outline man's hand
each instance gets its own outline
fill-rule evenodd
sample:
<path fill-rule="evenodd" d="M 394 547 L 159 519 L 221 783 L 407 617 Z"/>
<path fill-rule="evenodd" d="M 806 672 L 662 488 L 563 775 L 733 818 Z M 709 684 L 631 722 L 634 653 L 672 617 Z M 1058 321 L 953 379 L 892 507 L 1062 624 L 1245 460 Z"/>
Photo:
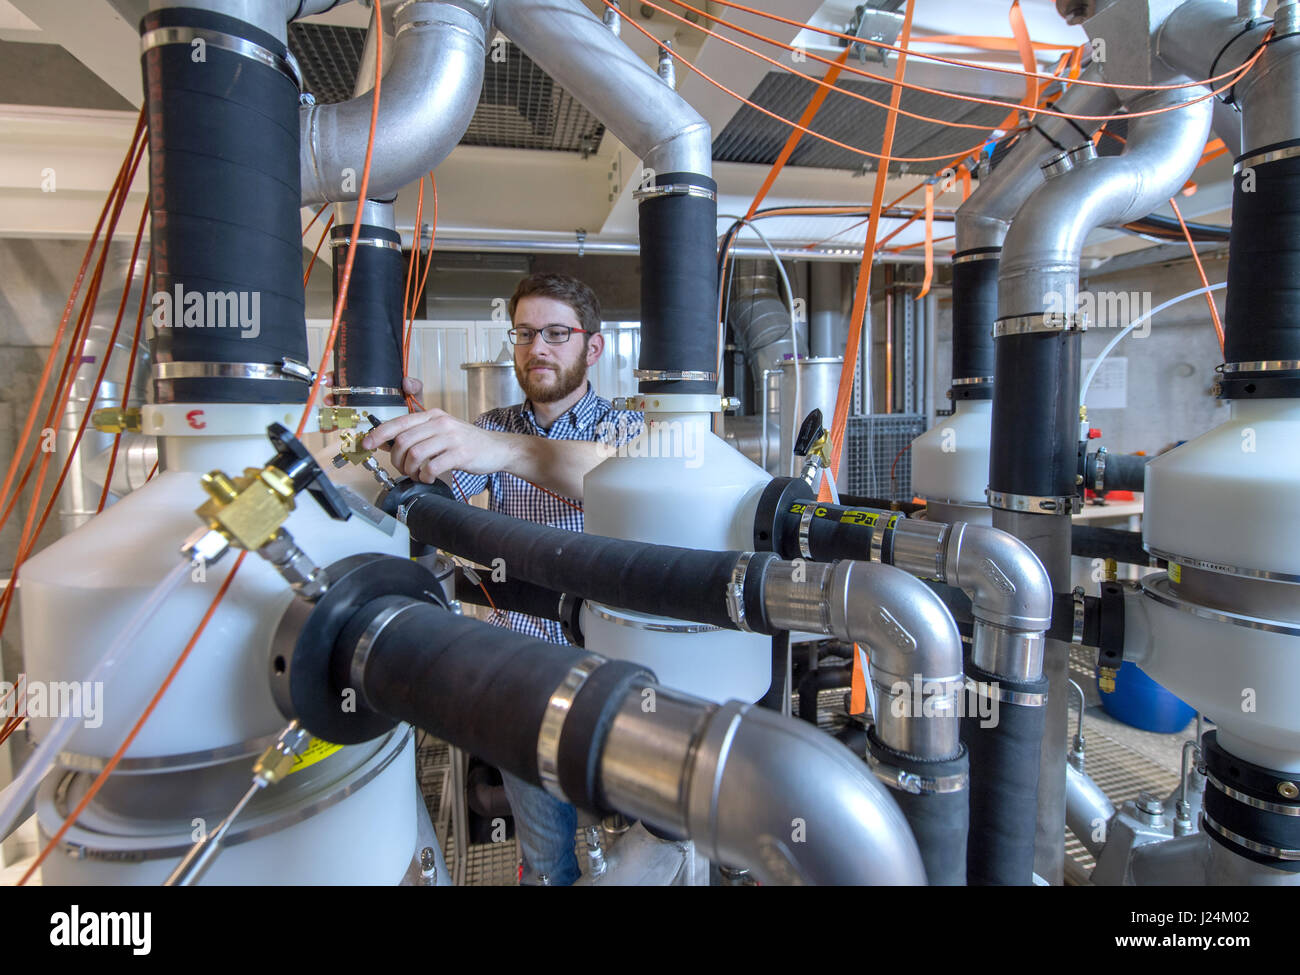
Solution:
<path fill-rule="evenodd" d="M 400 472 L 425 483 L 431 483 L 439 476 L 453 470 L 476 474 L 489 474 L 510 469 L 514 459 L 513 441 L 520 438 L 515 435 L 489 431 L 465 422 L 439 409 L 397 417 L 384 423 L 365 436 L 361 445 L 370 450 L 382 448 L 391 440 L 391 462 Z"/>

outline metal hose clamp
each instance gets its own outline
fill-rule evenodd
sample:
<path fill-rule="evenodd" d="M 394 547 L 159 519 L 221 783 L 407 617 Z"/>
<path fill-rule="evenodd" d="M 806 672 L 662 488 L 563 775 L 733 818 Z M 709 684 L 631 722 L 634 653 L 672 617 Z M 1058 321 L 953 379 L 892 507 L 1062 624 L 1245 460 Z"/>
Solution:
<path fill-rule="evenodd" d="M 969 786 L 969 772 L 963 772 L 942 776 L 929 777 L 906 771 L 884 762 L 868 751 L 866 757 L 871 770 L 880 781 L 890 788 L 916 795 L 929 794 L 943 794 L 963 791 Z"/>
<path fill-rule="evenodd" d="M 634 191 L 633 196 L 636 201 L 640 202 L 649 199 L 666 196 L 684 195 L 700 197 L 711 200 L 716 200 L 716 192 L 705 187 L 685 183 L 673 184 L 655 185 Z"/>
<path fill-rule="evenodd" d="M 403 391 L 394 387 L 372 386 L 344 386 L 329 389 L 332 395 L 369 395 L 403 397 Z"/>
<path fill-rule="evenodd" d="M 804 558 L 812 559 L 809 535 L 813 518 L 815 513 L 815 507 L 811 505 L 806 505 L 800 517 L 798 529 L 798 539 L 799 551 Z"/>
<path fill-rule="evenodd" d="M 1210 830 L 1230 842 L 1256 853 L 1287 861 L 1300 861 L 1300 849 L 1281 848 L 1251 840 L 1231 830 L 1214 820 L 1206 811 L 1202 808 L 1202 821 Z"/>
<path fill-rule="evenodd" d="M 1077 586 L 1072 589 L 1073 612 L 1072 645 L 1082 645 L 1085 621 L 1085 590 L 1081 587 Z"/>
<path fill-rule="evenodd" d="M 1108 452 L 1106 446 L 1101 446 L 1096 453 L 1094 463 L 1095 479 L 1093 488 L 1094 492 L 1100 495 L 1104 492 L 1104 481 L 1107 456 Z"/>
<path fill-rule="evenodd" d="M 364 685 L 365 669 L 375 643 L 383 630 L 399 616 L 414 607 L 424 604 L 412 599 L 405 599 L 404 601 L 387 606 L 377 614 L 366 627 L 356 644 L 349 667 L 349 678 L 353 689 L 358 692 L 368 706 L 373 707 L 366 694 Z"/>
<path fill-rule="evenodd" d="M 1027 707 L 1041 707 L 1046 705 L 1048 696 L 1046 693 L 1033 693 L 1012 691 L 1004 688 L 996 681 L 987 682 L 983 681 L 977 681 L 967 675 L 965 679 L 965 686 L 966 690 L 986 699 Z"/>
<path fill-rule="evenodd" d="M 994 339 L 1012 335 L 1077 331 L 1081 332 L 1087 329 L 1087 321 L 1085 316 L 1051 312 L 1037 314 L 1014 316 L 997 320 L 993 328 Z"/>
<path fill-rule="evenodd" d="M 637 369 L 632 372 L 636 380 L 657 382 L 664 381 L 700 381 L 717 382 L 717 372 L 707 371 L 676 370 Z"/>
<path fill-rule="evenodd" d="M 155 28 L 141 35 L 141 53 L 166 45 L 177 44 L 191 45 L 197 39 L 205 45 L 229 52 L 273 68 L 291 80 L 300 93 L 303 89 L 303 78 L 300 66 L 290 51 L 276 52 L 252 41 L 224 32 L 203 28 L 175 26 Z"/>
<path fill-rule="evenodd" d="M 291 380 L 312 383 L 316 375 L 303 364 L 289 359 L 285 359 L 278 363 L 179 361 L 155 362 L 152 367 L 152 378 L 157 381 L 211 378 L 282 381 Z"/>
<path fill-rule="evenodd" d="M 559 686 L 552 692 L 547 704 L 538 733 L 537 752 L 538 774 L 544 788 L 553 796 L 563 801 L 568 801 L 559 785 L 558 772 L 558 751 L 564 725 L 578 692 L 592 673 L 606 662 L 605 658 L 591 653 L 572 666 Z"/>
<path fill-rule="evenodd" d="M 989 506 L 1005 510 L 1026 512 L 1037 514 L 1061 514 L 1068 515 L 1078 513 L 1082 508 L 1082 501 L 1077 495 L 1061 497 L 1023 495 L 986 489 L 986 496 Z"/>
<path fill-rule="evenodd" d="M 726 602 L 728 614 L 733 623 L 741 630 L 745 632 L 754 632 L 746 621 L 744 603 L 744 586 L 749 564 L 755 553 L 751 552 L 743 552 L 733 567 L 730 579 L 726 589 Z"/>
<path fill-rule="evenodd" d="M 374 237 L 358 237 L 357 246 L 370 246 L 401 251 L 401 244 L 387 239 Z M 351 245 L 351 237 L 344 236 L 331 240 L 331 248 L 345 247 Z"/>

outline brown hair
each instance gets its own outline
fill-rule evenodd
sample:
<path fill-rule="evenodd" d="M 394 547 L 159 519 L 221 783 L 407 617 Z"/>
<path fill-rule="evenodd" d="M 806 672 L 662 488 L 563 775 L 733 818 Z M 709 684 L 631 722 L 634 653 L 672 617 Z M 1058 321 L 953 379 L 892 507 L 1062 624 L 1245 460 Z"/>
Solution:
<path fill-rule="evenodd" d="M 570 276 L 551 273 L 536 273 L 521 280 L 510 299 L 508 309 L 513 323 L 517 304 L 523 298 L 533 296 L 547 297 L 564 303 L 573 310 L 583 329 L 592 334 L 599 333 L 601 317 L 600 304 L 593 290 L 583 282 Z"/>

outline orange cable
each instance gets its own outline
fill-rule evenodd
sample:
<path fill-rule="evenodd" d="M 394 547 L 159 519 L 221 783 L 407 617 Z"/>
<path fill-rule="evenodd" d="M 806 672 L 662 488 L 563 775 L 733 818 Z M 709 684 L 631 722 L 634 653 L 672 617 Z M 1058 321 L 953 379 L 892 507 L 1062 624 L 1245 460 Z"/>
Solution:
<path fill-rule="evenodd" d="M 771 188 L 795 148 L 802 139 L 802 133 L 792 130 L 745 214 L 745 219 L 751 219 Z M 852 49 L 846 48 L 822 80 L 822 85 L 814 92 L 798 122 L 802 126 L 809 126 L 834 85 Z"/>
<path fill-rule="evenodd" d="M 332 213 L 324 227 L 312 256 L 304 273 L 303 286 L 305 288 L 308 282 L 321 247 L 328 236 L 335 218 Z"/>
<path fill-rule="evenodd" d="M 72 811 L 65 819 L 18 882 L 18 886 L 25 885 L 83 812 L 114 770 L 149 718 L 194 648 L 235 578 L 246 556 L 247 551 L 240 551 L 230 572 L 223 581 L 196 629 L 141 715 L 132 727 L 126 738 L 113 754 Z"/>
<path fill-rule="evenodd" d="M 846 426 L 854 376 L 858 364 L 861 330 L 869 294 L 869 283 L 887 174 L 882 170 L 875 181 L 870 218 L 862 255 L 837 395 L 831 430 L 832 444 L 831 470 L 839 470 L 844 431 Z M 895 83 L 891 91 L 891 105 L 896 105 L 902 93 L 901 81 L 903 77 L 907 58 L 905 54 L 899 54 L 895 70 Z M 890 154 L 896 129 L 897 115 L 891 112 L 886 121 L 881 150 L 886 156 Z M 900 36 L 904 48 L 908 43 L 914 9 L 914 0 L 907 0 Z M 829 483 L 823 478 L 819 496 L 824 500 L 829 500 Z"/>
<path fill-rule="evenodd" d="M 1222 323 L 1212 294 L 1209 290 L 1208 280 L 1194 242 L 1175 198 L 1170 198 L 1169 202 L 1176 216 L 1183 231 L 1199 276 L 1205 290 L 1204 295 L 1210 311 L 1216 335 L 1222 355 L 1226 339 Z"/>
<path fill-rule="evenodd" d="M 716 5 L 741 11 L 803 30 L 808 30 L 855 44 L 861 44 L 898 54 L 964 68 L 970 68 L 1004 74 L 1019 75 L 1030 73 L 1043 80 L 1052 80 L 1050 74 L 1005 68 L 978 62 L 965 61 L 908 50 L 905 43 L 896 46 L 816 26 L 753 8 L 728 0 L 712 0 Z M 1079 80 L 1085 86 L 1125 90 L 1168 90 L 1197 87 L 1215 82 L 1226 77 L 1227 73 L 1209 79 L 1164 85 L 1136 85 Z M 706 13 L 681 0 L 669 0 L 676 5 L 690 10 L 715 23 L 741 30 L 734 25 L 714 15 Z M 780 44 L 767 37 L 746 32 L 758 39 Z M 868 75 L 878 81 L 889 82 L 888 77 Z M 945 94 L 937 90 L 928 90 L 932 93 Z M 817 57 L 808 51 L 807 57 Z"/>
<path fill-rule="evenodd" d="M 383 29 L 377 29 L 372 33 L 376 40 L 376 66 L 366 152 L 355 214 L 331 324 L 320 362 L 295 433 L 298 438 L 302 437 L 310 416 L 335 345 L 343 310 L 345 306 L 361 227 L 365 201 L 368 193 L 382 82 L 383 48 Z M 374 0 L 375 24 L 382 25 L 382 0 Z"/>
<path fill-rule="evenodd" d="M 305 239 L 308 230 L 314 225 L 321 215 L 329 205 L 329 203 L 325 203 L 318 208 L 312 218 L 303 229 L 300 238 Z"/>
<path fill-rule="evenodd" d="M 141 338 L 143 333 L 144 311 L 149 299 L 149 292 L 152 270 L 153 258 L 152 249 L 147 259 L 142 279 L 140 300 L 120 406 L 123 411 L 128 407 Z M 107 500 L 117 460 L 122 433 L 115 434 L 104 483 L 96 509 L 96 514 L 102 512 Z M 147 215 L 149 208 L 147 200 L 145 208 Z"/>
<path fill-rule="evenodd" d="M 923 282 L 917 298 L 925 297 L 929 292 L 933 277 L 934 266 L 933 237 L 933 187 L 930 183 L 926 186 L 925 217 L 925 262 Z"/>
<path fill-rule="evenodd" d="M 21 435 L 15 448 L 3 485 L 0 489 L 0 506 L 8 500 L 10 490 L 34 428 L 35 419 L 46 390 L 56 357 L 102 229 L 106 220 L 144 128 L 145 112 L 142 106 L 137 121 L 136 128 L 115 180 L 110 189 L 84 255 L 59 324 L 57 328 Z"/>

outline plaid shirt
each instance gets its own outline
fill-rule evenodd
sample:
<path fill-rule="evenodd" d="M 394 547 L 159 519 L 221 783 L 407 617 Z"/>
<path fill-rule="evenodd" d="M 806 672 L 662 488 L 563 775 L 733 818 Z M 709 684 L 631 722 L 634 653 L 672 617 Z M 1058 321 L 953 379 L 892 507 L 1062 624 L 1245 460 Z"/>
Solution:
<path fill-rule="evenodd" d="M 530 402 L 489 411 L 476 418 L 475 425 L 487 430 L 540 436 L 555 440 L 594 441 L 620 446 L 640 434 L 644 419 L 642 412 L 615 410 L 609 401 L 596 395 L 589 381 L 585 395 L 546 430 L 539 425 Z M 466 500 L 486 489 L 490 491 L 490 511 L 581 533 L 584 524 L 581 501 L 567 498 L 568 503 L 509 473 L 473 474 L 457 471 L 453 473 L 454 484 Z M 568 644 L 559 623 L 517 612 L 497 610 L 488 618 L 491 623 L 558 644 Z"/>

